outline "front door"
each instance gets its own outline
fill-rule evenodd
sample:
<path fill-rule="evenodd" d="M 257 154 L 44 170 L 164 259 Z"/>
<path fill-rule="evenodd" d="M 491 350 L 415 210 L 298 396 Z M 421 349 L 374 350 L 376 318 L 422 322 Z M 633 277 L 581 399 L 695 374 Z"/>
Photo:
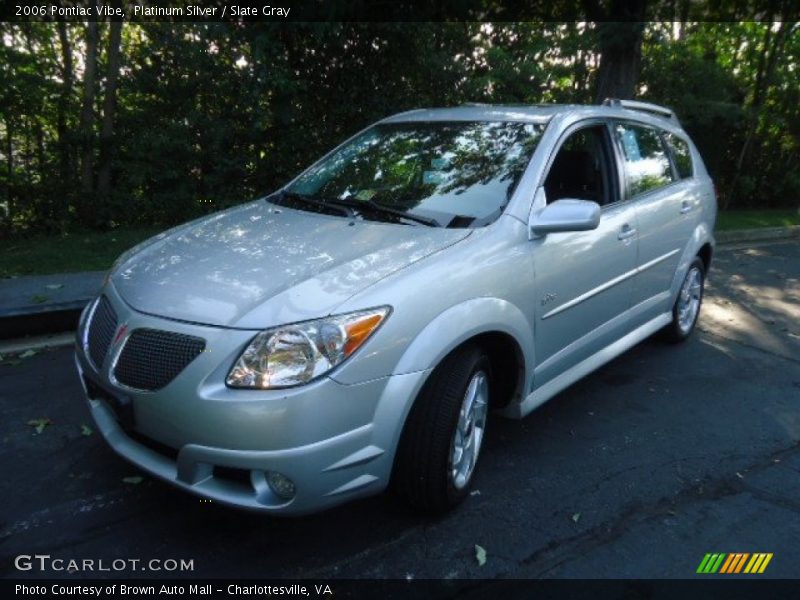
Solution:
<path fill-rule="evenodd" d="M 591 231 L 548 234 L 534 241 L 535 297 L 535 321 L 534 332 L 536 364 L 533 383 L 536 389 L 600 350 L 626 333 L 626 312 L 631 306 L 634 276 L 636 272 L 638 228 L 635 213 L 629 203 L 621 200 L 619 180 L 607 126 L 601 122 L 579 128 L 567 135 L 554 156 L 544 181 L 544 195 L 548 203 L 564 198 L 575 198 L 596 201 L 601 205 L 600 227 Z"/>

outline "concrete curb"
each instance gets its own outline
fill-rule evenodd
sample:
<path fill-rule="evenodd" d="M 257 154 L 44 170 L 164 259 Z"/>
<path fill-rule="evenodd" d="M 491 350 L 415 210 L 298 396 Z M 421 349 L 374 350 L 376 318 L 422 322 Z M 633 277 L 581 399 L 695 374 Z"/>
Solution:
<path fill-rule="evenodd" d="M 35 336 L 11 340 L 0 340 L 0 356 L 15 354 L 29 350 L 40 350 L 48 348 L 53 348 L 70 346 L 75 343 L 75 332 L 63 332 L 63 333 Z"/>
<path fill-rule="evenodd" d="M 81 311 L 96 295 L 105 276 L 105 271 L 85 271 L 80 272 L 14 277 L 0 280 L 0 339 L 11 339 L 40 334 L 44 334 L 74 330 Z"/>
<path fill-rule="evenodd" d="M 83 309 L 95 296 L 89 296 L 84 298 L 60 302 L 50 302 L 37 306 L 26 305 L 20 306 L 14 306 L 0 310 L 0 319 L 15 317 L 22 317 L 32 315 L 73 311 L 80 313 Z"/>
<path fill-rule="evenodd" d="M 731 244 L 752 241 L 775 240 L 779 239 L 800 238 L 800 224 L 795 226 L 775 227 L 715 232 L 715 238 L 718 244 Z"/>
<path fill-rule="evenodd" d="M 0 340 L 4 340 L 68 331 L 74 331 L 77 327 L 78 322 L 83 306 L 78 308 L 57 310 L 45 310 L 35 313 L 19 314 L 11 316 L 0 316 Z"/>

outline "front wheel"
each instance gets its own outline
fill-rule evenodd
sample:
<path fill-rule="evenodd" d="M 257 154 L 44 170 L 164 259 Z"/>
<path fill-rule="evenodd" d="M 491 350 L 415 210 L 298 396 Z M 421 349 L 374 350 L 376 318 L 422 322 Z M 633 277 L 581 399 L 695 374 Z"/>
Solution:
<path fill-rule="evenodd" d="M 705 274 L 704 264 L 699 257 L 695 257 L 689 268 L 682 284 L 672 312 L 673 320 L 665 330 L 668 340 L 675 342 L 681 342 L 688 338 L 694 329 L 698 318 L 704 292 Z"/>
<path fill-rule="evenodd" d="M 458 504 L 468 493 L 483 443 L 490 401 L 491 377 L 490 361 L 482 349 L 476 346 L 467 346 L 456 351 L 445 359 L 433 372 L 423 388 L 408 417 L 398 448 L 393 481 L 395 490 L 414 507 L 427 512 L 440 513 Z"/>

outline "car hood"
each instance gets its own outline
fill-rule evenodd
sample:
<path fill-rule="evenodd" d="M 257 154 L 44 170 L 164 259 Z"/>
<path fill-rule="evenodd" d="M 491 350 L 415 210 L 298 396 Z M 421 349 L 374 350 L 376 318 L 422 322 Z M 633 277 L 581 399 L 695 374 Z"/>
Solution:
<path fill-rule="evenodd" d="M 120 295 L 133 309 L 149 314 L 210 325 L 258 329 L 286 323 L 325 316 L 350 297 L 388 275 L 467 237 L 471 230 L 404 226 L 324 215 L 281 207 L 259 200 L 193 222 L 148 241 L 120 260 L 110 280 Z"/>

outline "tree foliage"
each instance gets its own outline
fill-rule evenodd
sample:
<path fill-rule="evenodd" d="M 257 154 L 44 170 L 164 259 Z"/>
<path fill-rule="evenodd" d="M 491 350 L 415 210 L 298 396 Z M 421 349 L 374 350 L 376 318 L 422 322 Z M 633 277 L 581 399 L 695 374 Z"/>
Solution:
<path fill-rule="evenodd" d="M 496 103 L 593 102 L 615 76 L 639 98 L 673 106 L 703 154 L 728 206 L 751 207 L 796 206 L 800 191 L 800 175 L 794 167 L 800 157 L 800 31 L 793 21 L 741 22 L 687 23 L 688 3 L 677 1 L 675 22 L 627 23 L 604 22 L 436 23 L 124 23 L 120 29 L 109 23 L 1 23 L 0 31 L 0 235 L 17 235 L 32 231 L 63 231 L 72 227 L 165 226 L 263 194 L 286 182 L 321 154 L 375 120 L 392 113 L 427 106 L 449 106 L 471 101 Z M 624 57 L 629 44 L 641 44 L 633 62 Z M 606 72 L 616 60 L 624 72 Z M 601 4 L 587 0 L 584 4 L 597 10 Z"/>

